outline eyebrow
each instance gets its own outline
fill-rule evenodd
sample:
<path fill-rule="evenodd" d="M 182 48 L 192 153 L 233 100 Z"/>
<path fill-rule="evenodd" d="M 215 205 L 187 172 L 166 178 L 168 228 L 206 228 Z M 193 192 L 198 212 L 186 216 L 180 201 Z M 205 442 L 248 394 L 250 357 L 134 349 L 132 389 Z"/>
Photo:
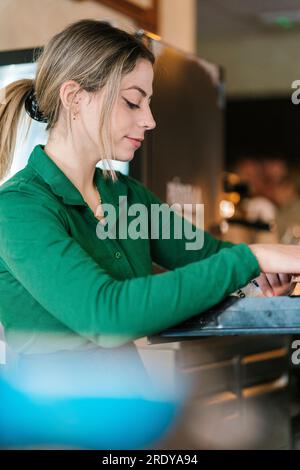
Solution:
<path fill-rule="evenodd" d="M 134 89 L 138 91 L 142 94 L 143 97 L 147 97 L 147 93 L 141 88 L 138 86 L 134 86 L 136 85 L 132 86 L 126 89 L 123 90 L 125 91 Z M 149 98 L 153 97 L 151 96 L 153 95 L 149 96 Z"/>

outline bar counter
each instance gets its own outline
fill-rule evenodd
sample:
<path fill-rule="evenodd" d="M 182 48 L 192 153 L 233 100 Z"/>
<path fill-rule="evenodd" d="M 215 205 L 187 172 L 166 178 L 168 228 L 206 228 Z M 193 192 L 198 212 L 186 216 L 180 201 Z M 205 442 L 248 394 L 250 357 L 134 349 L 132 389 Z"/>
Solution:
<path fill-rule="evenodd" d="M 167 374 L 173 366 L 174 383 L 183 383 L 188 380 L 192 385 L 181 420 L 169 441 L 162 443 L 162 446 L 181 446 L 188 448 L 235 449 L 288 449 L 295 448 L 295 433 L 293 433 L 293 421 L 299 421 L 300 411 L 300 384 L 298 368 L 291 363 L 292 349 L 291 345 L 300 333 L 300 300 L 298 296 L 289 297 L 257 298 L 250 297 L 242 299 L 231 295 L 218 305 L 174 327 L 147 338 L 148 342 L 149 354 L 156 355 L 156 367 L 160 368 L 165 360 Z"/>

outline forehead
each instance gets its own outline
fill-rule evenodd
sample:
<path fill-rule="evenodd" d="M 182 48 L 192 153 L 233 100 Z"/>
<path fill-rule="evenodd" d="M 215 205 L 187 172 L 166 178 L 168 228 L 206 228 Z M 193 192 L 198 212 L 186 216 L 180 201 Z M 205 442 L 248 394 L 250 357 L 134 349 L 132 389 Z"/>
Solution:
<path fill-rule="evenodd" d="M 130 72 L 122 77 L 121 84 L 121 89 L 129 88 L 133 86 L 137 86 L 143 89 L 148 95 L 152 95 L 152 89 L 153 77 L 154 73 L 152 64 L 148 60 L 140 59 L 137 63 L 134 69 Z"/>

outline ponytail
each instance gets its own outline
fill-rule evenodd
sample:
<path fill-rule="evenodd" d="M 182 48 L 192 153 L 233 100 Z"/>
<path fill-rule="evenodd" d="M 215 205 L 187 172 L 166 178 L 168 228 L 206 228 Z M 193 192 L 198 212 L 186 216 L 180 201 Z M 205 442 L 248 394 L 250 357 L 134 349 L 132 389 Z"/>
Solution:
<path fill-rule="evenodd" d="M 6 86 L 4 89 L 0 90 L 0 181 L 7 175 L 11 167 L 14 152 L 16 143 L 18 122 L 22 111 L 25 99 L 32 88 L 33 84 L 33 79 L 20 79 Z"/>

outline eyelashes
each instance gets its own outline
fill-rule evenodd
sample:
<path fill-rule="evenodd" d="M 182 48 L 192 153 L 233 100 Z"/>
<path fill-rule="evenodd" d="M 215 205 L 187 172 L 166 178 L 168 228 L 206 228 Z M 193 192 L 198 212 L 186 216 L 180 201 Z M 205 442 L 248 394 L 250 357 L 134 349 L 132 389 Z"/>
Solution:
<path fill-rule="evenodd" d="M 133 103 L 132 103 L 126 99 L 124 98 L 123 98 L 127 105 L 130 109 L 140 109 L 140 106 Z"/>

